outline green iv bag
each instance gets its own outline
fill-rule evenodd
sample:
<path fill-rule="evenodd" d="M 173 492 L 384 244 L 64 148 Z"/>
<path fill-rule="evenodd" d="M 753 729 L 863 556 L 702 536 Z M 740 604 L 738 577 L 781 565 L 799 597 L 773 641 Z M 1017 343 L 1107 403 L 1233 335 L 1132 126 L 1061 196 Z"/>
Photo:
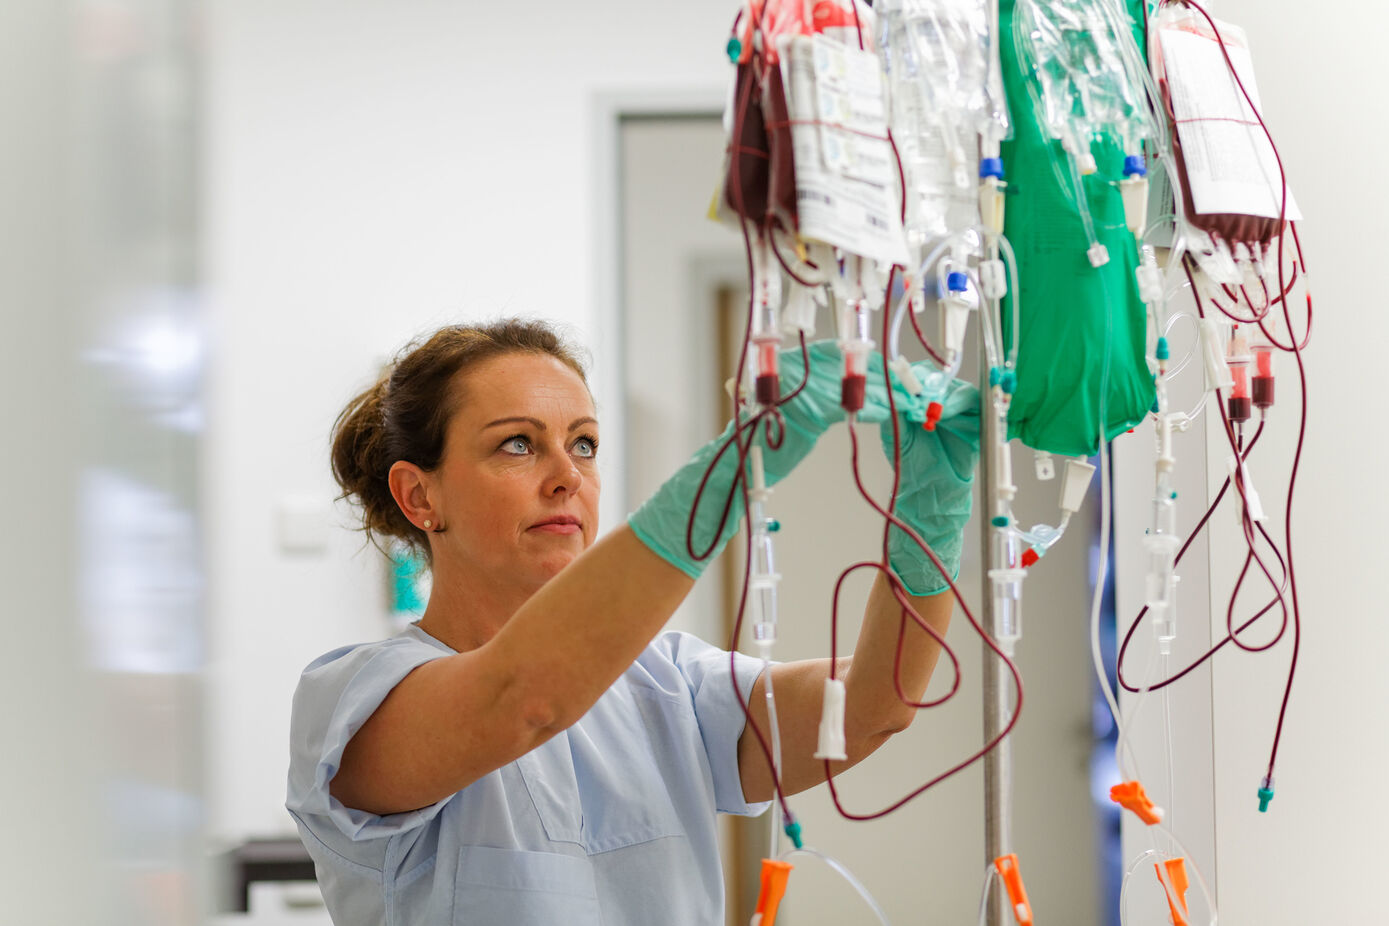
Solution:
<path fill-rule="evenodd" d="M 1016 0 L 1000 0 L 1000 56 L 1005 88 L 1013 118 L 1013 137 L 1001 147 L 1009 185 L 1005 230 L 1017 258 L 1021 294 L 1016 384 L 1009 411 L 1009 435 L 1036 449 L 1064 455 L 1090 455 L 1097 452 L 1101 436 L 1107 440 L 1141 422 L 1154 403 L 1156 387 L 1146 362 L 1147 312 L 1138 294 L 1135 273 L 1138 259 L 1134 237 L 1127 229 L 1119 187 L 1125 154 L 1117 140 L 1105 134 L 1096 135 L 1091 146 L 1098 170 L 1082 178 L 1086 201 L 1078 203 L 1073 191 L 1076 174 L 1060 141 L 1048 138 L 1026 82 L 1034 79 L 1018 55 L 1014 32 Z M 1095 269 L 1086 255 L 1089 243 L 1080 212 L 1088 204 L 1097 241 L 1107 249 L 1109 261 Z M 1003 310 L 1004 345 L 1011 343 L 1013 314 L 1010 292 Z M 1140 1 L 1125 3 L 1131 12 L 1141 17 Z"/>

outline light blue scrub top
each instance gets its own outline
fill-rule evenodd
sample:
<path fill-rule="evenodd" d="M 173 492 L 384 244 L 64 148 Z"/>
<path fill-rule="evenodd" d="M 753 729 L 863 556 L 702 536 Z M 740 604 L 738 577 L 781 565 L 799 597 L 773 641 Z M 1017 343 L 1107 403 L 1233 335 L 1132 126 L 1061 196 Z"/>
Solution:
<path fill-rule="evenodd" d="M 757 815 L 769 805 L 745 802 L 738 769 L 737 744 L 746 720 L 731 687 L 729 654 L 687 634 L 671 632 L 658 637 L 579 722 L 536 749 L 435 804 L 415 811 L 381 816 L 346 807 L 328 793 L 346 744 L 390 692 L 414 667 L 455 652 L 414 625 L 389 640 L 331 651 L 306 667 L 294 697 L 287 804 L 314 862 L 327 906 L 336 924 L 505 924 L 509 926 L 652 926 L 715 926 L 724 922 L 724 888 L 716 836 L 716 812 Z M 763 663 L 739 654 L 736 669 L 740 688 L 746 698 Z"/>

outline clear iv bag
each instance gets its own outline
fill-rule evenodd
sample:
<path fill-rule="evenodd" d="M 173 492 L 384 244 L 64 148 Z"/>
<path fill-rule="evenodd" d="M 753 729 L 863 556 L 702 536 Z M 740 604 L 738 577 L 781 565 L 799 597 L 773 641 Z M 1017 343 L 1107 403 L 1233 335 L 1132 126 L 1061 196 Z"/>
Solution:
<path fill-rule="evenodd" d="M 1142 140 L 1155 138 L 1158 132 L 1147 102 L 1142 58 L 1121 14 L 1106 5 L 1106 0 L 1018 0 L 1014 22 L 1020 57 L 1032 66 L 1035 76 L 1036 105 L 1047 134 L 1063 143 L 1073 155 L 1083 160 L 1089 155 L 1089 143 L 1095 134 L 1107 134 L 1129 154 L 1140 153 Z"/>
<path fill-rule="evenodd" d="M 989 21 L 988 0 L 881 0 L 876 6 L 880 30 L 879 50 L 888 76 L 892 128 L 908 186 L 907 231 L 909 242 L 917 247 L 978 223 L 976 180 L 980 140 L 992 147 L 1008 135 L 1009 124 Z"/>

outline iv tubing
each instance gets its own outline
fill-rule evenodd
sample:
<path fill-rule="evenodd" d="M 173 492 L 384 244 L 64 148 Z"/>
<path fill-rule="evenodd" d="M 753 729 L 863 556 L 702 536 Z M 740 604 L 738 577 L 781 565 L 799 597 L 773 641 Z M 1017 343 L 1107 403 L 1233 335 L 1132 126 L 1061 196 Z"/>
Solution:
<path fill-rule="evenodd" d="M 986 864 L 986 875 L 982 891 L 978 918 L 977 922 L 982 926 L 984 926 L 987 916 L 988 901 L 990 894 L 990 890 L 995 881 L 998 877 L 997 870 L 993 864 Z"/>
<path fill-rule="evenodd" d="M 933 266 L 943 254 L 947 246 L 951 244 L 955 236 L 950 234 L 941 240 L 921 263 L 916 274 L 912 276 L 910 285 L 906 287 L 894 313 L 889 346 L 890 359 L 899 356 L 900 330 L 902 322 L 908 309 L 911 297 L 922 285 L 927 267 Z"/>
<path fill-rule="evenodd" d="M 818 858 L 840 875 L 854 888 L 884 926 L 890 926 L 890 922 L 882 908 L 863 883 L 835 858 L 813 847 L 806 846 L 798 849 L 793 848 L 777 857 L 781 861 L 787 861 L 790 857 L 800 854 L 808 855 Z"/>
<path fill-rule="evenodd" d="M 764 667 L 762 677 L 765 681 L 765 698 L 768 715 L 768 732 L 771 742 L 773 779 L 779 782 L 782 765 L 781 745 L 779 734 L 778 718 L 774 698 L 770 656 L 770 645 L 763 644 L 760 648 Z M 776 858 L 780 847 L 782 823 L 782 811 L 780 803 L 773 801 L 771 828 L 770 854 Z"/>

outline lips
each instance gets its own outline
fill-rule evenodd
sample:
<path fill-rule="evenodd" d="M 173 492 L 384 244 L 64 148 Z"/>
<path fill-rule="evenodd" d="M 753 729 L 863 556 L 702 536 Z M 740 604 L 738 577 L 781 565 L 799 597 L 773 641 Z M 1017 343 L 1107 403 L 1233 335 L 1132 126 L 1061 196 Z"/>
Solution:
<path fill-rule="evenodd" d="M 532 525 L 530 530 L 547 533 L 562 534 L 577 534 L 581 532 L 582 524 L 578 518 L 571 515 L 558 515 L 553 517 L 547 518 Z"/>

